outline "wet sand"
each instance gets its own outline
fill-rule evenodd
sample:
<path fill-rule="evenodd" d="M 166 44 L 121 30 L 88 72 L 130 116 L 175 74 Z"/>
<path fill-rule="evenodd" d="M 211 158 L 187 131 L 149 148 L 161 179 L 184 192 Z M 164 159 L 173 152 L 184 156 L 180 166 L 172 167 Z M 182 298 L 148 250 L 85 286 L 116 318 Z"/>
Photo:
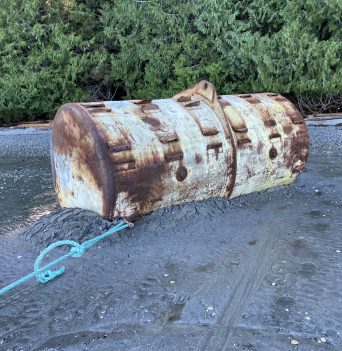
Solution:
<path fill-rule="evenodd" d="M 117 236 L 108 239 L 87 252 L 83 258 L 71 258 L 66 264 L 66 274 L 45 285 L 32 281 L 0 298 L 0 350 L 11 350 L 231 350 L 342 350 L 342 234 L 342 128 L 330 126 L 324 128 L 312 126 L 310 132 L 312 146 L 307 171 L 292 185 L 234 199 L 215 199 L 162 209 L 140 220 L 133 229 L 124 230 Z M 6 231 L 1 235 L 0 256 L 0 282 L 2 286 L 30 272 L 36 257 L 45 246 L 60 239 L 71 239 L 81 242 L 109 228 L 110 223 L 89 212 L 77 210 L 54 211 L 23 230 Z M 53 206 L 54 201 L 52 196 L 47 202 L 47 206 Z M 45 194 L 38 184 L 35 192 Z M 296 340 L 299 345 L 291 345 L 291 341 Z"/>
<path fill-rule="evenodd" d="M 49 212 L 56 207 L 50 162 L 50 138 L 51 132 L 32 129 L 8 129 L 0 128 L 0 235 L 6 233 L 19 227 L 24 227 L 36 219 Z"/>

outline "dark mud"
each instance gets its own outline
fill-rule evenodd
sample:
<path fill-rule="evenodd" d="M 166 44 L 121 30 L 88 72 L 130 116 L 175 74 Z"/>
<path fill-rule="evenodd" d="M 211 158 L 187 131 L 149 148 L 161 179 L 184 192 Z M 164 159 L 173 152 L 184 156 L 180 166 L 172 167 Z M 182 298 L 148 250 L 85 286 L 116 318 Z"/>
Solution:
<path fill-rule="evenodd" d="M 72 258 L 66 263 L 67 273 L 44 286 L 32 281 L 0 298 L 0 350 L 7 350 L 275 350 L 342 350 L 342 234 L 342 127 L 310 128 L 312 150 L 306 172 L 292 185 L 230 200 L 216 199 L 159 210 L 137 222 L 135 227 L 105 240 L 90 250 L 81 258 Z M 0 257 L 0 282 L 2 286 L 31 271 L 33 263 L 39 251 L 52 242 L 62 239 L 72 239 L 81 242 L 109 228 L 110 223 L 89 212 L 77 210 L 64 210 L 54 212 L 34 223 L 28 229 L 9 232 L 1 236 Z M 299 345 L 291 345 L 291 340 L 297 340 Z"/>

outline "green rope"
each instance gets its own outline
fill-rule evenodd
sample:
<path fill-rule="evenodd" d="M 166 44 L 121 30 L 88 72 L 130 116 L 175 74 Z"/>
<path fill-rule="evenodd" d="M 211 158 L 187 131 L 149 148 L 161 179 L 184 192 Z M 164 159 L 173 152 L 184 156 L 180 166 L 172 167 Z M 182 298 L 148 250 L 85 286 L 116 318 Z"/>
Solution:
<path fill-rule="evenodd" d="M 42 283 L 46 283 L 55 278 L 63 274 L 65 270 L 64 266 L 56 270 L 50 270 L 51 267 L 70 257 L 81 257 L 84 253 L 87 250 L 101 240 L 131 225 L 121 220 L 116 226 L 110 229 L 106 232 L 94 238 L 84 242 L 80 244 L 74 241 L 69 240 L 65 240 L 59 241 L 50 245 L 42 251 L 36 260 L 34 266 L 34 271 L 31 273 L 4 287 L 5 288 L 0 289 L 0 296 L 7 292 L 19 286 L 32 278 L 36 278 L 38 282 Z M 55 248 L 64 245 L 72 246 L 71 247 L 70 251 L 64 255 L 50 262 L 44 266 L 40 267 L 41 262 L 48 253 Z"/>

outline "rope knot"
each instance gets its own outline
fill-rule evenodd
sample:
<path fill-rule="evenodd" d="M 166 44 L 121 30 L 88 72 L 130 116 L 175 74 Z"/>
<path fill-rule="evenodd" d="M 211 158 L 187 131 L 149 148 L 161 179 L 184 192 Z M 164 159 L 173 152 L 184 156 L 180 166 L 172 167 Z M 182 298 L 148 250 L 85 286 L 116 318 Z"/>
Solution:
<path fill-rule="evenodd" d="M 72 257 L 81 257 L 84 253 L 86 250 L 84 246 L 79 244 L 78 245 L 71 248 L 70 251 Z"/>
<path fill-rule="evenodd" d="M 52 244 L 43 250 L 35 261 L 34 268 L 33 272 L 4 287 L 5 288 L 0 289 L 0 295 L 1 295 L 22 284 L 30 279 L 34 277 L 41 283 L 46 283 L 60 275 L 64 273 L 66 267 L 61 267 L 56 270 L 50 270 L 49 268 L 61 262 L 69 257 L 81 257 L 85 252 L 88 249 L 94 245 L 101 240 L 125 228 L 129 227 L 129 224 L 125 223 L 124 221 L 120 221 L 117 225 L 110 229 L 106 232 L 94 238 L 84 242 L 80 244 L 74 241 L 68 240 L 63 240 Z M 49 252 L 55 248 L 64 245 L 72 246 L 69 252 L 59 257 L 48 263 L 42 267 L 40 267 L 41 263 L 44 258 Z"/>
<path fill-rule="evenodd" d="M 55 271 L 49 270 L 44 271 L 36 274 L 36 279 L 41 283 L 46 283 L 52 280 L 58 276 L 63 274 L 65 270 L 65 267 L 61 267 L 61 268 Z"/>
<path fill-rule="evenodd" d="M 61 261 L 69 256 L 76 257 L 80 257 L 84 252 L 84 248 L 78 243 L 74 241 L 68 240 L 64 240 L 52 244 L 43 250 L 38 257 L 34 265 L 34 272 L 37 280 L 41 283 L 46 283 L 63 274 L 65 270 L 65 267 L 61 267 L 56 270 L 49 270 L 48 268 L 59 261 Z M 69 253 L 44 266 L 43 268 L 40 268 L 40 265 L 45 256 L 52 250 L 57 247 L 67 245 L 72 247 L 69 252 Z"/>

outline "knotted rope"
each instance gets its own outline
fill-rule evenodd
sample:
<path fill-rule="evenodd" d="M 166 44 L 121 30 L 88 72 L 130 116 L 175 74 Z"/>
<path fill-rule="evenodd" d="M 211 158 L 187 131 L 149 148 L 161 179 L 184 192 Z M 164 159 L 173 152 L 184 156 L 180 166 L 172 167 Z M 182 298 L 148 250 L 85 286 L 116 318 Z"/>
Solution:
<path fill-rule="evenodd" d="M 36 278 L 38 282 L 42 283 L 46 283 L 61 275 L 65 272 L 65 267 L 63 266 L 56 270 L 50 270 L 51 267 L 57 264 L 70 257 L 80 257 L 91 247 L 101 240 L 125 228 L 133 226 L 129 224 L 122 220 L 118 224 L 110 229 L 106 232 L 96 237 L 86 241 L 81 244 L 71 240 L 64 240 L 56 242 L 50 245 L 42 251 L 36 260 L 34 264 L 34 271 L 31 273 L 4 287 L 5 288 L 0 289 L 0 296 L 7 292 L 19 286 L 32 278 Z M 41 268 L 40 266 L 43 260 L 46 255 L 55 248 L 63 245 L 71 246 L 70 251 L 64 255 L 50 262 Z"/>

